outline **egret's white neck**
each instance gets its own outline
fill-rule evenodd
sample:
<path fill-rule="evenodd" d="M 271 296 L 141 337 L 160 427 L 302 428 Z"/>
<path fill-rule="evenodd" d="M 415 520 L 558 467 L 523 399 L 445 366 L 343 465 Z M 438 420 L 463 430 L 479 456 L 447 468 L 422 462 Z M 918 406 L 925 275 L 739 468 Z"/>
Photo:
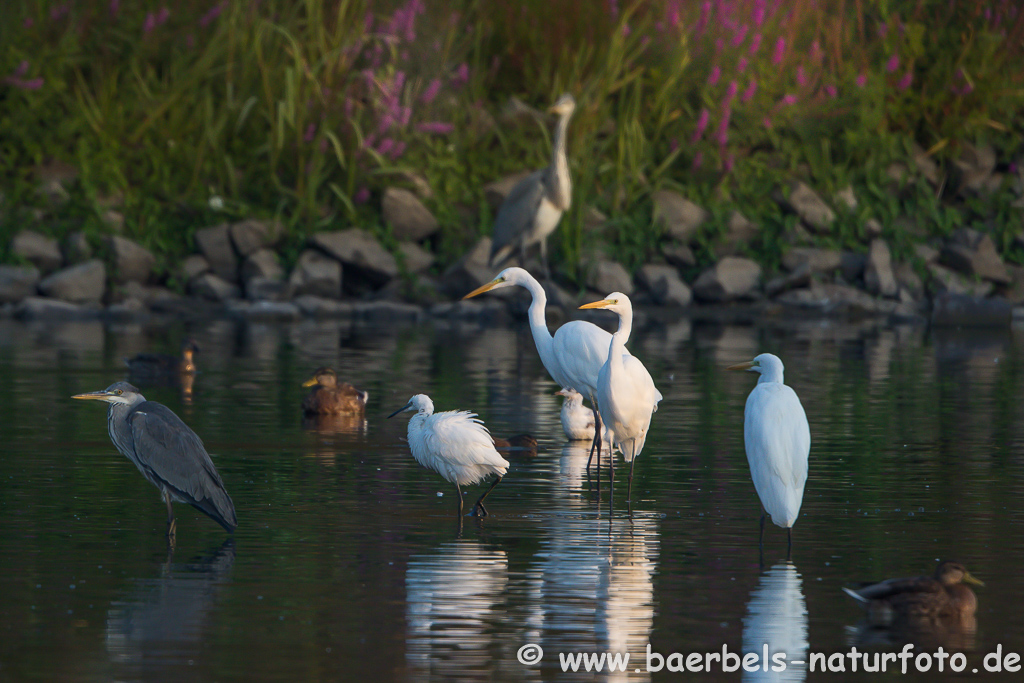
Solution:
<path fill-rule="evenodd" d="M 556 126 L 553 144 L 552 168 L 555 174 L 555 183 L 553 189 L 553 196 L 549 197 L 558 209 L 566 211 L 570 208 L 571 200 L 571 184 L 566 153 L 566 138 L 567 128 L 571 114 L 562 114 Z"/>
<path fill-rule="evenodd" d="M 555 374 L 550 371 L 555 365 L 555 361 L 552 336 L 546 324 L 546 308 L 547 298 L 544 289 L 536 279 L 528 274 L 518 283 L 532 294 L 532 301 L 528 311 L 530 328 L 539 354 L 543 364 L 550 374 Z"/>
<path fill-rule="evenodd" d="M 760 372 L 760 377 L 757 384 L 766 383 L 775 383 L 784 384 L 784 368 L 779 364 L 772 363 L 762 365 Z"/>
<path fill-rule="evenodd" d="M 629 338 L 631 333 L 632 321 L 632 309 L 627 309 L 619 312 L 619 327 L 613 335 L 610 343 L 609 358 L 610 368 L 613 373 L 623 368 L 622 356 L 626 353 L 625 345 Z"/>

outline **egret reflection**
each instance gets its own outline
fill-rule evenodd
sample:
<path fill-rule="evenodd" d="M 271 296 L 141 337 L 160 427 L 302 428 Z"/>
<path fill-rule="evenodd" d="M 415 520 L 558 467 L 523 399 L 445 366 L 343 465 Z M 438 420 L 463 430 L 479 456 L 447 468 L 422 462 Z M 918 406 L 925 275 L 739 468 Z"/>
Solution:
<path fill-rule="evenodd" d="M 771 664 L 765 672 L 762 667 L 754 671 L 743 671 L 743 681 L 770 681 L 789 682 L 804 681 L 806 677 L 806 660 L 808 648 L 808 617 L 800 575 L 792 562 L 785 562 L 775 565 L 761 575 L 758 586 L 752 592 L 747 605 L 747 613 L 743 620 L 742 647 L 744 653 L 756 653 L 760 658 L 766 646 L 770 657 L 777 653 L 785 653 L 787 666 L 784 671 L 773 671 Z"/>
<path fill-rule="evenodd" d="M 208 646 L 207 636 L 210 617 L 222 588 L 231 582 L 231 572 L 235 559 L 234 541 L 230 538 L 218 548 L 197 560 L 178 563 L 161 563 L 158 577 L 135 579 L 122 597 L 112 602 L 107 614 L 105 639 L 108 656 L 113 664 L 143 671 L 151 671 L 154 666 L 164 667 L 187 666 L 190 659 L 198 658 Z M 124 676 L 118 675 L 114 679 L 122 680 Z"/>

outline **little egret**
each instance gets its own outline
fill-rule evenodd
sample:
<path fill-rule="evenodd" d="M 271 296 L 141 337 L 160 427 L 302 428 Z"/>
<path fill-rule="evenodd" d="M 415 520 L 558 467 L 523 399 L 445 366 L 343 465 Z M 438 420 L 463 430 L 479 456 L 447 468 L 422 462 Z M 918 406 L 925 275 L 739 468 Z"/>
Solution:
<path fill-rule="evenodd" d="M 368 398 L 368 392 L 358 390 L 352 385 L 346 382 L 338 384 L 336 372 L 327 366 L 316 369 L 312 378 L 303 383 L 302 387 L 314 387 L 304 399 L 302 405 L 304 413 L 309 414 L 363 415 Z"/>
<path fill-rule="evenodd" d="M 594 414 L 592 410 L 583 405 L 583 398 L 581 394 L 573 389 L 562 389 L 554 394 L 566 398 L 561 407 L 560 418 L 564 432 L 570 441 L 593 441 L 595 436 L 595 427 L 596 423 Z M 611 453 L 612 447 L 608 440 L 607 428 L 602 424 L 603 437 L 602 441 L 607 451 Z"/>
<path fill-rule="evenodd" d="M 597 408 L 595 420 L 601 422 L 600 407 L 597 400 L 598 375 L 608 356 L 612 335 L 594 324 L 584 321 L 572 321 L 560 326 L 553 336 L 548 329 L 545 317 L 547 297 L 542 285 L 524 269 L 517 267 L 503 269 L 495 279 L 462 297 L 468 299 L 492 290 L 516 286 L 524 287 L 533 297 L 528 313 L 530 327 L 538 353 L 545 368 L 556 383 L 563 388 L 573 389 L 589 398 Z M 595 438 L 594 445 L 598 450 L 598 470 L 600 467 L 600 445 Z M 566 438 L 573 439 L 572 435 L 566 430 Z M 630 355 L 628 351 L 623 350 L 625 357 Z"/>
<path fill-rule="evenodd" d="M 555 132 L 551 162 L 549 167 L 534 172 L 516 184 L 502 203 L 495 220 L 490 265 L 495 266 L 507 260 L 518 246 L 522 259 L 526 249 L 534 244 L 540 243 L 541 259 L 547 274 L 546 239 L 556 228 L 563 213 L 569 209 L 571 201 L 571 184 L 566 153 L 566 133 L 569 120 L 575 108 L 575 101 L 570 94 L 563 94 L 552 106 L 550 111 L 560 116 Z"/>
<path fill-rule="evenodd" d="M 607 358 L 599 373 L 597 391 L 597 401 L 611 440 L 622 452 L 630 467 L 627 501 L 631 500 L 631 486 L 636 457 L 641 453 L 647 436 L 652 416 L 663 397 L 654 384 L 652 377 L 641 361 L 625 353 L 625 344 L 630 335 L 632 323 L 632 307 L 629 298 L 621 292 L 613 292 L 602 300 L 582 305 L 581 309 L 606 309 L 619 315 L 619 327 L 611 337 Z"/>
<path fill-rule="evenodd" d="M 843 591 L 858 601 L 867 609 L 870 620 L 876 624 L 888 624 L 900 618 L 923 618 L 932 619 L 948 617 L 961 617 L 973 615 L 977 606 L 976 596 L 966 584 L 985 586 L 982 582 L 971 575 L 961 563 L 943 560 L 937 567 L 934 575 L 899 579 L 890 579 L 877 583 L 867 585 L 855 590 L 843 587 Z"/>
<path fill-rule="evenodd" d="M 108 433 L 117 450 L 134 463 L 146 478 L 160 490 L 167 507 L 167 537 L 173 542 L 177 530 L 171 501 L 188 503 L 211 518 L 230 532 L 237 526 L 234 506 L 214 465 L 200 438 L 166 406 L 144 398 L 134 386 L 125 382 L 116 382 L 105 390 L 72 396 L 76 399 L 100 400 L 108 403 Z"/>
<path fill-rule="evenodd" d="M 419 394 L 412 397 L 407 404 L 387 417 L 391 418 L 404 411 L 417 411 L 408 423 L 408 440 L 413 457 L 421 465 L 435 471 L 448 481 L 456 485 L 458 496 L 458 513 L 461 518 L 463 510 L 461 486 L 475 484 L 493 474 L 497 474 L 497 479 L 477 501 L 472 510 L 472 515 L 477 515 L 478 508 L 484 517 L 488 514 L 483 501 L 506 474 L 510 463 L 501 456 L 495 448 L 493 438 L 476 414 L 466 411 L 446 411 L 434 414 L 432 400 L 426 394 Z"/>
<path fill-rule="evenodd" d="M 811 442 L 808 421 L 797 394 L 783 382 L 784 368 L 782 361 L 772 354 L 764 353 L 747 362 L 732 366 L 726 369 L 761 373 L 760 379 L 746 401 L 744 420 L 745 449 L 754 485 L 763 507 L 777 526 L 787 529 L 788 547 L 791 551 L 792 528 L 800 510 L 808 469 L 808 456 Z M 760 543 L 762 544 L 766 516 L 763 511 L 760 522 Z"/>

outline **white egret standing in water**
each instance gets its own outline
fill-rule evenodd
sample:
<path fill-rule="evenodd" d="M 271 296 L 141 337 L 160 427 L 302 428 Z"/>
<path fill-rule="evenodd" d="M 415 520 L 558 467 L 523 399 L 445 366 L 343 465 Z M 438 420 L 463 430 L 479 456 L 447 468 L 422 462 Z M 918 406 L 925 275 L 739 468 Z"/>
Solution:
<path fill-rule="evenodd" d="M 774 355 L 765 352 L 746 363 L 730 366 L 728 370 L 744 370 L 760 373 L 760 378 L 746 401 L 744 420 L 745 449 L 754 485 L 764 509 L 775 524 L 787 530 L 788 547 L 791 551 L 792 529 L 800 510 L 808 469 L 808 458 L 811 440 L 807 418 L 797 394 L 783 382 L 784 368 L 782 361 Z M 762 544 L 766 516 L 763 512 L 760 522 L 760 543 Z"/>
<path fill-rule="evenodd" d="M 647 436 L 652 416 L 662 398 L 662 394 L 656 389 L 652 377 L 642 362 L 625 352 L 625 343 L 631 333 L 632 319 L 632 307 L 629 298 L 621 292 L 613 292 L 602 300 L 583 305 L 581 309 L 601 308 L 612 311 L 619 316 L 619 327 L 611 337 L 607 359 L 599 372 L 597 396 L 604 422 L 608 429 L 611 441 L 621 450 L 630 466 L 627 501 L 631 499 L 631 486 L 635 460 L 642 450 Z"/>
<path fill-rule="evenodd" d="M 493 474 L 497 474 L 497 479 L 477 501 L 472 510 L 472 515 L 486 516 L 485 499 L 507 472 L 509 464 L 495 449 L 493 438 L 476 414 L 466 411 L 446 411 L 434 414 L 432 400 L 426 394 L 419 394 L 412 397 L 406 405 L 392 413 L 389 418 L 405 411 L 417 411 L 408 423 L 408 440 L 412 454 L 418 463 L 437 472 L 446 480 L 456 485 L 458 496 L 458 513 L 461 517 L 463 509 L 461 486 L 475 484 Z"/>

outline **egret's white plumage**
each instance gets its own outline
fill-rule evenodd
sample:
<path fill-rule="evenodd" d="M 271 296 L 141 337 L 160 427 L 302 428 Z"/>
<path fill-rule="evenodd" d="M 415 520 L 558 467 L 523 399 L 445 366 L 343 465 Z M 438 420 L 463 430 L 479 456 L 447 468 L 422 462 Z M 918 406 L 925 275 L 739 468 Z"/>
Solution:
<path fill-rule="evenodd" d="M 784 369 L 782 361 L 774 355 L 765 353 L 748 362 L 729 368 L 761 373 L 758 382 L 746 401 L 744 417 L 744 439 L 746 453 L 754 485 L 764 509 L 775 524 L 790 530 L 797 518 L 801 505 L 808 469 L 808 458 L 811 440 L 809 426 L 802 404 L 793 389 L 783 383 Z"/>
<path fill-rule="evenodd" d="M 510 463 L 495 450 L 493 438 L 476 414 L 466 411 L 447 411 L 435 413 L 431 399 L 425 393 L 412 396 L 408 404 L 391 415 L 406 411 L 417 411 L 408 424 L 408 440 L 413 457 L 421 465 L 433 470 L 459 489 L 459 509 L 461 514 L 462 505 L 461 486 L 476 484 L 494 473 L 498 478 L 476 504 L 486 514 L 482 501 L 507 472 Z"/>
<path fill-rule="evenodd" d="M 631 488 L 633 462 L 642 450 L 647 436 L 652 416 L 663 397 L 656 387 L 650 374 L 640 360 L 625 353 L 625 344 L 631 332 L 632 320 L 632 309 L 630 299 L 622 292 L 613 292 L 603 300 L 584 305 L 580 308 L 600 308 L 612 311 L 619 315 L 619 327 L 611 337 L 606 360 L 599 372 L 596 391 L 602 419 L 609 432 L 610 439 L 622 452 L 627 462 L 631 463 L 629 482 L 629 492 Z"/>
<path fill-rule="evenodd" d="M 583 405 L 583 396 L 574 389 L 562 389 L 555 394 L 565 398 L 561 408 L 560 417 L 563 430 L 570 441 L 593 441 L 595 433 L 595 417 L 592 410 Z M 602 424 L 603 440 L 606 448 L 610 448 L 607 428 Z"/>

